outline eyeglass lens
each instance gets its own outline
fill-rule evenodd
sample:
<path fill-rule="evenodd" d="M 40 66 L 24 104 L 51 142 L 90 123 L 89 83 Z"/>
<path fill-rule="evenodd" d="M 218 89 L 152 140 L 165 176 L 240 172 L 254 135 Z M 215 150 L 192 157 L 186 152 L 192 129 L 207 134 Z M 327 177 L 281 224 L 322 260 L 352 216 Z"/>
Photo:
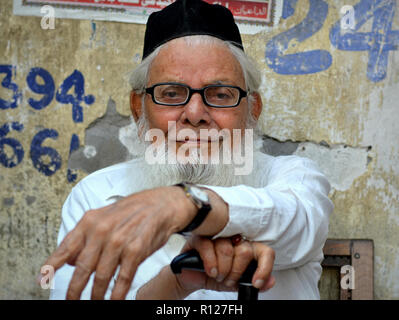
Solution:
<path fill-rule="evenodd" d="M 154 87 L 154 97 L 157 102 L 170 105 L 177 104 L 186 103 L 188 99 L 189 95 L 189 88 L 185 86 L 176 84 L 162 84 Z M 240 96 L 240 92 L 237 88 L 220 86 L 207 86 L 204 91 L 204 95 L 207 103 L 217 106 L 229 106 L 237 104 Z"/>

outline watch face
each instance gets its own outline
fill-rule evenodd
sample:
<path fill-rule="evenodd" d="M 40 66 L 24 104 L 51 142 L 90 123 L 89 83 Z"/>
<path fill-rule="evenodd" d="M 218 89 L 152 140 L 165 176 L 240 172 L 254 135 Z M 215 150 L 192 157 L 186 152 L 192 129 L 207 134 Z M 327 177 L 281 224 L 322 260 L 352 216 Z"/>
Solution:
<path fill-rule="evenodd" d="M 196 187 L 191 187 L 191 189 L 192 195 L 199 199 L 200 201 L 207 202 L 209 201 L 208 196 L 206 192 Z"/>

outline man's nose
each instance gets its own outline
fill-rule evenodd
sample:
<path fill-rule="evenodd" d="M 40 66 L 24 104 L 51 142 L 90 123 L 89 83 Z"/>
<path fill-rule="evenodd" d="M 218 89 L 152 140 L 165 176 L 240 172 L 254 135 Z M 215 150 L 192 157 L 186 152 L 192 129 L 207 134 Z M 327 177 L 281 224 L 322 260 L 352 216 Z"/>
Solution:
<path fill-rule="evenodd" d="M 190 124 L 196 127 L 202 125 L 206 125 L 211 123 L 211 117 L 208 111 L 208 107 L 204 103 L 204 102 L 200 93 L 193 93 L 189 102 L 184 106 L 184 110 L 181 116 L 181 120 L 183 124 Z"/>

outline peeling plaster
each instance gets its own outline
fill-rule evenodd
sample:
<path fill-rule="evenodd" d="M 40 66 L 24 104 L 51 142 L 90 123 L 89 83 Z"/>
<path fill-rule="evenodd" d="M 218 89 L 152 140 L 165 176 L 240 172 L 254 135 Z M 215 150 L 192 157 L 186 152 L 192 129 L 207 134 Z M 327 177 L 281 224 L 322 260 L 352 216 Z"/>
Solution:
<path fill-rule="evenodd" d="M 83 153 L 87 159 L 89 159 L 95 157 L 97 153 L 96 147 L 91 145 L 85 145 L 83 151 Z"/>
<path fill-rule="evenodd" d="M 351 147 L 343 144 L 330 146 L 324 141 L 318 143 L 306 141 L 307 142 L 296 142 L 291 140 L 281 141 L 264 135 L 263 140 L 263 149 L 262 151 L 273 156 L 288 155 L 293 154 L 311 159 L 317 163 L 321 170 L 327 177 L 331 184 L 332 188 L 340 191 L 344 191 L 350 189 L 355 179 L 365 174 L 368 168 L 368 164 L 372 161 L 371 147 Z"/>
<path fill-rule="evenodd" d="M 76 150 L 69 156 L 68 167 L 70 170 L 74 170 L 78 169 L 90 173 L 110 165 L 124 161 L 128 158 L 129 154 L 128 151 L 118 138 L 120 127 L 124 127 L 131 122 L 130 117 L 120 115 L 116 110 L 115 102 L 111 99 L 109 99 L 106 113 L 101 117 L 95 120 L 89 125 L 85 131 L 85 139 L 84 146 L 82 146 Z"/>
<path fill-rule="evenodd" d="M 129 74 L 140 61 L 145 30 L 144 26 L 123 23 L 95 22 L 95 30 L 91 21 L 58 19 L 55 30 L 41 30 L 38 17 L 19 17 L 12 14 L 12 0 L 0 1 L 0 22 L 4 36 L 0 40 L 1 63 L 17 66 L 17 74 L 11 78 L 22 90 L 24 99 L 15 110 L 1 110 L 2 122 L 13 121 L 24 122 L 24 132 L 12 132 L 6 137 L 18 139 L 25 149 L 25 159 L 15 168 L 1 168 L 0 182 L 4 187 L 0 195 L 0 253 L 0 298 L 11 299 L 48 298 L 48 292 L 37 287 L 31 281 L 43 261 L 55 247 L 61 217 L 60 212 L 62 204 L 74 184 L 67 181 L 67 168 L 76 168 L 78 181 L 88 173 L 140 153 L 132 141 L 135 128 L 129 113 Z M 398 116 L 399 86 L 399 49 L 389 50 L 386 78 L 377 82 L 369 81 L 366 72 L 370 58 L 370 52 L 340 50 L 332 45 L 329 36 L 332 26 L 339 18 L 339 9 L 346 1 L 328 1 L 330 10 L 319 32 L 288 50 L 286 54 L 300 54 L 314 50 L 325 50 L 331 53 L 333 62 L 330 68 L 319 73 L 296 76 L 279 75 L 267 66 L 264 46 L 274 37 L 302 23 L 309 10 L 311 1 L 291 1 L 297 3 L 291 15 L 271 30 L 254 35 L 243 35 L 245 49 L 256 61 L 262 74 L 261 90 L 264 107 L 260 120 L 260 127 L 265 135 L 263 143 L 264 151 L 273 154 L 296 154 L 308 157 L 316 161 L 331 181 L 335 191 L 330 195 L 336 209 L 330 219 L 329 238 L 370 238 L 375 243 L 375 298 L 380 299 L 399 299 L 399 293 L 399 144 Z M 43 67 L 51 73 L 57 88 L 74 69 L 80 70 L 85 75 L 85 92 L 96 95 L 96 103 L 84 109 L 84 123 L 74 123 L 71 118 L 71 107 L 54 101 L 43 110 L 31 110 L 27 98 L 40 99 L 27 87 L 26 76 L 31 67 Z M 51 177 L 44 176 L 33 167 L 28 155 L 32 137 L 42 128 L 54 128 L 60 133 L 57 140 L 47 140 L 42 144 L 58 151 L 63 160 L 61 169 Z M 69 156 L 71 133 L 81 137 L 80 147 Z M 375 20 L 371 16 L 358 32 L 371 32 Z M 393 31 L 399 30 L 399 10 L 397 10 L 389 28 Z M 3 87 L 0 91 L 3 99 L 9 99 L 10 90 Z"/>
<path fill-rule="evenodd" d="M 337 190 L 342 191 L 348 190 L 353 184 L 354 180 L 366 173 L 369 160 L 369 148 L 365 147 L 351 147 L 344 145 L 333 145 L 328 147 L 310 142 L 304 142 L 299 144 L 298 148 L 294 154 L 314 160 L 328 179 L 332 187 Z"/>

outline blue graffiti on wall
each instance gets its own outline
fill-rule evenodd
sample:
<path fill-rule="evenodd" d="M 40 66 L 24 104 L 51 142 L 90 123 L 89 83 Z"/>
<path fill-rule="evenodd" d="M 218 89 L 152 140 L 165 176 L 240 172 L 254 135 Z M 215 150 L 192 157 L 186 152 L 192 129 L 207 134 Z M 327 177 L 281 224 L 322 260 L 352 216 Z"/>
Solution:
<path fill-rule="evenodd" d="M 35 135 L 31 142 L 30 153 L 31 159 L 34 166 L 39 172 L 41 172 L 47 176 L 53 175 L 61 166 L 62 161 L 60 156 L 56 150 L 52 148 L 48 147 L 42 145 L 45 139 L 50 138 L 56 140 L 58 137 L 58 132 L 53 129 L 43 129 Z M 46 161 L 45 163 L 42 159 L 43 156 L 48 156 L 45 158 L 49 158 L 52 160 L 50 162 Z"/>
<path fill-rule="evenodd" d="M 56 101 L 62 104 L 72 105 L 72 118 L 75 123 L 83 122 L 83 110 L 82 103 L 89 105 L 93 104 L 95 100 L 94 95 L 85 95 L 85 84 L 84 77 L 80 71 L 74 70 L 62 83 L 56 92 L 54 79 L 48 71 L 39 67 L 35 67 L 30 69 L 26 79 L 27 86 L 33 93 L 42 95 L 41 99 L 28 98 L 28 105 L 36 110 L 42 110 L 52 103 L 55 95 Z M 62 160 L 58 152 L 54 148 L 42 145 L 46 139 L 50 139 L 57 140 L 59 133 L 54 129 L 43 129 L 37 133 L 32 139 L 30 147 L 30 157 L 33 165 L 38 171 L 47 176 L 51 176 L 61 168 Z M 24 128 L 23 124 L 16 122 L 6 122 L 0 128 L 0 164 L 7 168 L 12 168 L 18 165 L 24 159 L 24 150 L 20 142 L 14 138 L 6 137 L 10 131 L 16 131 L 21 132 Z M 1 83 L 2 87 L 10 91 L 11 98 L 9 100 L 0 98 L 0 109 L 10 109 L 17 108 L 22 102 L 22 93 L 18 86 L 13 80 L 16 75 L 16 67 L 11 65 L 0 65 L 0 74 L 6 74 Z M 79 148 L 79 139 L 76 134 L 72 134 L 69 153 Z M 69 182 L 76 181 L 77 175 L 73 173 L 68 169 L 67 178 Z M 10 150 L 7 153 L 6 144 Z"/>
<path fill-rule="evenodd" d="M 43 98 L 39 100 L 35 100 L 29 97 L 28 102 L 31 107 L 37 110 L 43 109 L 49 105 L 53 99 L 54 96 L 55 86 L 53 78 L 47 70 L 40 68 L 32 68 L 29 73 L 26 79 L 28 86 L 32 92 L 43 95 Z M 43 84 L 39 84 L 36 79 L 38 77 L 42 78 Z"/>
<path fill-rule="evenodd" d="M 4 166 L 10 168 L 17 166 L 22 160 L 24 156 L 24 151 L 22 146 L 20 142 L 13 138 L 7 138 L 6 136 L 10 131 L 14 130 L 20 132 L 23 130 L 23 125 L 17 122 L 7 123 L 3 124 L 0 128 L 0 163 Z M 4 150 L 5 144 L 12 148 L 13 152 L 12 157 L 8 156 Z"/>
<path fill-rule="evenodd" d="M 0 74 L 5 74 L 5 76 L 2 81 L 1 84 L 2 87 L 8 89 L 12 91 L 12 99 L 10 100 L 5 100 L 1 98 L 0 99 L 0 109 L 16 108 L 18 104 L 22 97 L 22 94 L 19 89 L 17 84 L 13 82 L 12 81 L 12 77 L 16 75 L 16 68 L 10 65 L 0 65 Z"/>
<path fill-rule="evenodd" d="M 94 101 L 94 96 L 90 95 L 84 96 L 84 77 L 77 69 L 69 76 L 65 80 L 61 85 L 56 95 L 56 100 L 61 103 L 68 104 L 72 104 L 72 118 L 74 122 L 83 122 L 83 109 L 80 103 L 84 102 L 88 105 L 91 105 Z M 68 94 L 72 87 L 74 87 L 74 94 Z"/>
<path fill-rule="evenodd" d="M 367 76 L 371 81 L 376 82 L 383 80 L 386 76 L 389 51 L 394 50 L 398 50 L 399 42 L 399 30 L 395 31 L 391 29 L 396 7 L 395 0 L 363 0 L 354 6 L 355 18 L 355 29 L 348 32 L 342 33 L 340 29 L 340 23 L 338 22 L 333 25 L 330 32 L 330 40 L 333 46 L 341 50 L 354 51 L 368 51 L 369 57 L 367 68 Z M 369 19 L 373 19 L 371 32 L 359 32 L 359 30 Z"/>
<path fill-rule="evenodd" d="M 389 51 L 399 49 L 399 31 L 392 29 L 392 23 L 396 10 L 395 0 L 362 0 L 354 6 L 356 24 L 354 30 L 342 30 L 340 19 L 333 25 L 330 31 L 330 41 L 332 45 L 340 50 L 355 51 L 369 51 L 369 57 L 367 69 L 367 76 L 371 81 L 376 82 L 383 80 L 386 76 Z M 265 55 L 268 66 L 277 73 L 285 75 L 302 75 L 320 72 L 329 68 L 332 63 L 332 56 L 327 50 L 314 50 L 296 53 L 286 54 L 291 43 L 293 47 L 296 41 L 300 43 L 311 37 L 321 29 L 326 19 L 328 12 L 328 3 L 323 0 L 309 0 L 309 10 L 305 19 L 297 25 L 286 31 L 273 37 L 266 45 Z M 284 0 L 282 18 L 287 19 L 293 15 L 297 4 L 297 0 Z M 370 32 L 358 32 L 364 23 L 373 18 L 372 28 Z"/>
<path fill-rule="evenodd" d="M 266 45 L 266 60 L 270 68 L 279 74 L 294 75 L 307 74 L 319 72 L 328 69 L 332 62 L 332 56 L 327 50 L 314 50 L 305 52 L 289 54 L 285 53 L 289 47 L 290 43 L 294 40 L 302 42 L 309 38 L 321 29 L 327 16 L 328 10 L 328 6 L 325 1 L 317 0 L 310 0 L 310 9 L 305 19 L 294 27 L 272 38 Z M 290 7 L 290 16 L 292 13 L 292 6 L 285 5 L 285 16 L 288 15 L 287 11 Z"/>
<path fill-rule="evenodd" d="M 78 149 L 80 145 L 79 138 L 76 134 L 72 134 L 70 145 L 69 156 L 76 150 Z M 69 182 L 73 182 L 76 181 L 77 177 L 77 174 L 72 171 L 74 170 L 68 169 L 67 172 L 67 179 Z"/>

